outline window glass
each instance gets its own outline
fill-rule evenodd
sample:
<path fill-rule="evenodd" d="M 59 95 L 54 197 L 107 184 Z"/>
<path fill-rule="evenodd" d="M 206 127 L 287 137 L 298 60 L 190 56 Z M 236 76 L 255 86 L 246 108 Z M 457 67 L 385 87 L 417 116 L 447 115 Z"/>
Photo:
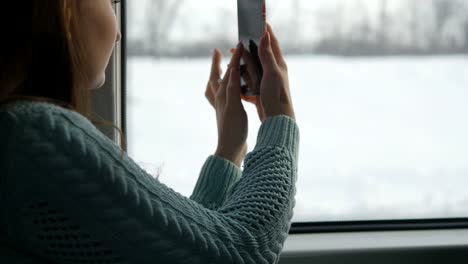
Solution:
<path fill-rule="evenodd" d="M 468 217 L 468 62 L 468 0 L 462 0 L 410 0 L 267 0 L 267 18 L 278 35 L 289 67 L 291 93 L 301 134 L 296 202 L 293 222 L 316 221 L 362 220 Z M 204 96 L 213 49 L 218 48 L 224 53 L 223 68 L 228 64 L 229 49 L 235 46 L 237 38 L 237 1 L 197 0 L 128 0 L 127 116 L 129 154 L 162 182 L 186 196 L 191 194 L 202 166 L 207 157 L 215 152 L 217 140 L 215 112 Z M 249 152 L 253 149 L 260 124 L 254 106 L 244 102 L 249 118 Z"/>

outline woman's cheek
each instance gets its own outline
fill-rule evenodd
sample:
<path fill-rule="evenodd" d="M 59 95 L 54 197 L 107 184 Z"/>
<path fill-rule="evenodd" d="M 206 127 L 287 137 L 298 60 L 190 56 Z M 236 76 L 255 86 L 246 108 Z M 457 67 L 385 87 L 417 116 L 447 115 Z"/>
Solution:
<path fill-rule="evenodd" d="M 101 1 L 101 4 L 96 3 L 93 8 L 89 7 L 85 8 L 88 12 L 82 17 L 86 20 L 82 27 L 86 28 L 86 40 L 89 57 L 89 71 L 91 82 L 91 86 L 95 88 L 102 86 L 102 85 L 105 80 L 105 71 L 109 63 L 115 43 L 117 32 L 117 21 L 110 3 L 104 2 Z"/>
<path fill-rule="evenodd" d="M 102 45 L 103 49 L 102 53 L 104 57 L 104 71 L 108 64 L 114 48 L 116 41 L 116 37 L 118 33 L 118 29 L 117 20 L 113 9 L 111 5 L 109 5 L 106 11 L 107 15 L 102 17 L 102 25 L 101 30 L 102 28 L 101 36 L 103 36 L 103 41 Z"/>

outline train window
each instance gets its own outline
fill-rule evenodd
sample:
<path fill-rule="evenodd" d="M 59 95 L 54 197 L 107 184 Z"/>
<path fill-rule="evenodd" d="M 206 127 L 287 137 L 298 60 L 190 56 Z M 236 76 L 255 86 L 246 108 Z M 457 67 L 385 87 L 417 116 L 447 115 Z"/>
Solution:
<path fill-rule="evenodd" d="M 280 40 L 289 68 L 291 91 L 301 135 L 296 202 L 293 222 L 410 219 L 434 219 L 468 217 L 468 121 L 468 0 L 429 0 L 421 4 L 419 0 L 295 0 L 289 1 L 269 0 L 267 4 L 267 18 Z M 126 112 L 128 151 L 133 158 L 161 181 L 186 196 L 191 194 L 203 162 L 215 151 L 217 140 L 215 112 L 203 96 L 209 74 L 212 50 L 218 47 L 224 54 L 224 66 L 237 39 L 236 1 L 196 0 L 133 0 L 127 2 L 126 39 Z M 255 146 L 256 134 L 260 125 L 254 106 L 245 103 L 249 118 L 249 152 Z"/>

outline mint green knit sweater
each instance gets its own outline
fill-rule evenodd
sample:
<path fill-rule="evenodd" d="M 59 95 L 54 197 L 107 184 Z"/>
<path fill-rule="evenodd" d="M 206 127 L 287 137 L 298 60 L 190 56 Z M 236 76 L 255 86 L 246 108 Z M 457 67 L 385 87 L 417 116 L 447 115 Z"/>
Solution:
<path fill-rule="evenodd" d="M 264 122 L 259 130 L 256 146 L 245 158 L 243 171 L 227 160 L 213 155 L 208 157 L 201 170 L 198 181 L 190 198 L 185 197 L 157 180 L 143 170 L 116 145 L 97 130 L 86 118 L 75 112 L 48 103 L 28 102 L 19 102 L 0 108 L 0 205 L 0 263 L 204 263 L 277 263 L 289 230 L 295 202 L 299 137 L 299 130 L 294 120 L 286 116 L 271 117 Z"/>

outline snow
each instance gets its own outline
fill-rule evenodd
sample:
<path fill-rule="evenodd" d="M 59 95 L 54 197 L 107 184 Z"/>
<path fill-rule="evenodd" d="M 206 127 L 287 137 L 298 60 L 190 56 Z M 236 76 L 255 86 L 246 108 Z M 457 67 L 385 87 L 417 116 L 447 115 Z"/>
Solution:
<path fill-rule="evenodd" d="M 464 217 L 468 216 L 468 121 L 468 56 L 367 58 L 342 58 L 319 56 L 288 56 L 291 91 L 301 135 L 296 202 L 293 221 L 324 221 Z M 210 57 L 200 59 L 172 59 L 128 58 L 128 135 L 129 153 L 136 161 L 154 175 L 161 169 L 160 181 L 187 197 L 191 195 L 204 160 L 216 150 L 217 136 L 215 112 L 204 96 L 210 65 Z M 245 104 L 249 117 L 249 152 L 253 149 L 260 124 L 254 105 Z"/>

